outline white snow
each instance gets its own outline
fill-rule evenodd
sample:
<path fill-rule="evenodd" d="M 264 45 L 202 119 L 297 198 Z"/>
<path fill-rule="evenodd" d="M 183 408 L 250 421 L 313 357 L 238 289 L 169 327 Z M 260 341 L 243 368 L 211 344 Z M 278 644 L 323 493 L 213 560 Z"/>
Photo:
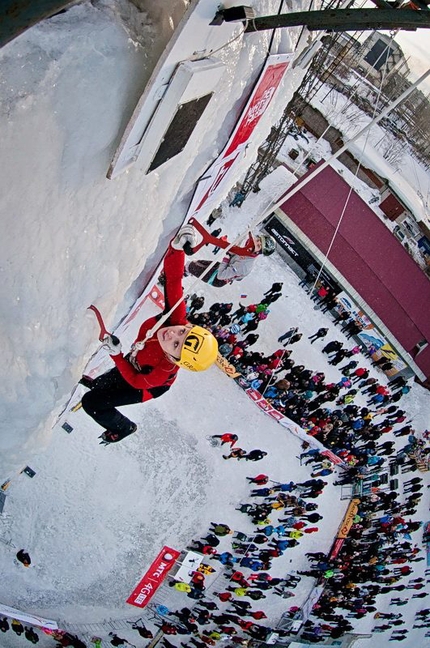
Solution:
<path fill-rule="evenodd" d="M 366 135 L 361 137 L 349 146 L 352 153 L 366 166 L 374 170 L 385 178 L 408 207 L 417 220 L 422 221 L 429 227 L 430 222 L 429 199 L 430 185 L 429 172 L 422 167 L 405 144 L 396 140 L 392 134 L 386 131 L 376 123 Z M 351 138 L 362 128 L 370 122 L 371 118 L 349 102 L 347 98 L 332 88 L 329 93 L 323 86 L 318 92 L 311 102 L 328 120 L 334 127 L 341 129 L 347 140 Z M 393 147 L 393 154 L 396 158 L 395 162 L 390 163 L 384 156 L 389 147 Z"/>
<path fill-rule="evenodd" d="M 253 531 L 248 518 L 233 509 L 242 501 L 249 501 L 249 488 L 244 478 L 265 471 L 276 481 L 303 481 L 309 477 L 311 467 L 301 466 L 297 458 L 301 442 L 259 410 L 237 385 L 215 368 L 198 376 L 182 371 L 174 387 L 163 398 L 141 405 L 127 407 L 127 414 L 139 424 L 139 433 L 120 444 L 106 448 L 98 446 L 99 427 L 81 410 L 65 416 L 74 431 L 69 435 L 58 424 L 48 448 L 33 456 L 29 465 L 37 472 L 33 480 L 22 474 L 11 482 L 4 515 L 0 518 L 2 540 L 12 539 L 15 548 L 5 546 L 0 558 L 2 573 L 2 602 L 71 625 L 72 630 L 88 639 L 86 624 L 99 628 L 97 634 L 106 637 L 109 620 L 134 619 L 142 615 L 124 602 L 163 544 L 182 550 L 192 539 L 204 535 L 211 521 L 224 521 L 236 530 Z M 258 269 L 240 284 L 220 290 L 197 284 L 208 304 L 217 300 L 254 303 L 276 278 L 284 281 L 283 298 L 271 305 L 269 317 L 258 329 L 263 341 L 255 346 L 269 352 L 278 348 L 277 336 L 294 324 L 304 333 L 303 339 L 292 347 L 294 359 L 313 369 L 324 371 L 329 381 L 340 378 L 339 369 L 329 366 L 319 344 L 310 345 L 305 338 L 324 323 L 331 329 L 327 340 L 343 336 L 331 323 L 331 319 L 314 310 L 293 273 L 278 256 L 258 259 Z M 339 499 L 340 488 L 329 485 L 317 502 L 324 517 L 319 533 L 304 538 L 298 547 L 288 550 L 283 558 L 274 561 L 273 573 L 279 575 L 306 567 L 305 551 L 328 550 L 347 504 Z M 257 464 L 222 460 L 222 449 L 211 447 L 206 437 L 228 431 L 238 433 L 240 448 L 262 448 L 269 456 Z M 404 402 L 419 430 L 429 426 L 428 409 L 430 394 L 416 385 Z M 258 208 L 261 193 L 251 197 L 241 209 L 227 207 L 219 223 L 232 237 L 237 221 Z M 303 604 L 312 587 L 313 579 L 304 578 L 286 606 Z M 165 587 L 161 598 L 172 610 L 188 604 L 189 600 Z M 34 563 L 28 571 L 12 562 L 17 547 L 28 548 Z M 281 599 L 262 607 L 269 613 L 269 622 L 276 622 L 286 605 Z M 156 309 L 147 301 L 137 316 L 142 320 Z M 367 632 L 373 619 L 365 619 L 358 624 L 359 632 Z M 4 648 L 14 647 L 10 633 L 2 637 Z M 132 641 L 133 634 L 119 626 L 118 634 Z M 185 290 L 195 290 L 193 277 L 185 279 Z M 133 340 L 133 329 L 121 338 L 125 345 Z M 426 504 L 424 500 L 416 519 L 426 517 Z M 384 609 L 389 600 L 382 596 L 378 609 Z M 421 563 L 417 563 L 416 576 L 425 570 Z M 219 590 L 222 578 L 208 590 Z M 418 630 L 411 633 L 411 639 L 423 636 Z M 424 607 L 418 599 L 412 609 Z M 368 361 L 360 358 L 360 365 L 368 366 Z M 415 533 L 414 541 L 420 541 L 420 532 Z"/>
<path fill-rule="evenodd" d="M 250 496 L 245 477 L 265 471 L 275 480 L 307 480 L 311 471 L 298 462 L 300 442 L 259 410 L 236 385 L 215 368 L 197 377 L 182 370 L 174 388 L 157 401 L 126 408 L 140 430 L 121 444 L 105 448 L 98 445 L 99 428 L 82 410 L 65 415 L 73 430 L 69 436 L 59 424 L 51 430 L 52 423 L 97 345 L 93 318 L 84 311 L 92 301 L 106 314 L 109 327 L 118 323 L 140 292 L 159 260 L 171 230 L 182 220 L 193 185 L 226 134 L 208 132 L 202 145 L 178 170 L 173 163 L 146 177 L 133 170 L 112 182 L 105 179 L 106 170 L 124 127 L 148 77 L 147 52 L 157 34 L 148 18 L 148 49 L 137 47 L 118 19 L 117 2 L 95 3 L 85 2 L 31 30 L 0 51 L 2 68 L 1 87 L 3 233 L 1 239 L 2 367 L 2 419 L 0 477 L 12 479 L 0 525 L 1 603 L 56 620 L 89 641 L 93 633 L 103 637 L 103 645 L 110 646 L 108 632 L 113 628 L 136 645 L 136 633 L 120 622 L 141 616 L 140 612 L 124 602 L 163 544 L 183 550 L 191 540 L 205 534 L 211 521 L 226 522 L 237 530 L 252 531 L 248 518 L 233 509 Z M 186 279 L 185 289 L 204 292 L 207 305 L 216 300 L 252 303 L 276 280 L 284 280 L 284 297 L 271 306 L 271 313 L 260 329 L 262 350 L 275 351 L 279 334 L 297 324 L 305 335 L 293 348 L 293 358 L 335 380 L 340 374 L 306 338 L 324 322 L 331 328 L 329 338 L 342 336 L 329 319 L 314 310 L 291 270 L 276 256 L 258 261 L 258 267 L 248 279 L 221 292 Z M 318 534 L 309 535 L 274 565 L 274 573 L 282 574 L 306 567 L 305 551 L 328 551 L 347 504 L 330 478 L 325 494 L 317 501 L 324 520 Z M 231 238 L 282 193 L 281 170 L 239 209 L 225 206 L 219 223 Z M 250 62 L 246 44 L 229 69 L 230 96 L 241 102 L 244 83 L 257 61 L 264 58 L 268 40 L 264 37 L 248 46 L 254 57 Z M 207 435 L 236 431 L 244 449 L 262 448 L 269 456 L 256 464 L 222 460 L 222 449 L 210 446 Z M 429 427 L 429 393 L 416 385 L 403 402 L 419 432 Z M 286 608 L 305 602 L 314 580 L 303 578 L 292 599 L 264 605 L 272 624 Z M 161 597 L 173 610 L 191 601 L 165 587 Z M 22 547 L 30 552 L 33 564 L 28 570 L 14 563 L 15 552 Z M 412 630 L 403 648 L 425 646 L 424 630 Z M 414 611 L 426 606 L 426 600 L 412 601 L 403 614 L 411 628 Z M 23 641 L 10 632 L 1 635 L 1 648 L 13 648 Z M 374 619 L 368 617 L 355 624 L 358 632 L 370 632 Z M 33 479 L 17 472 L 26 462 L 37 472 Z M 425 496 L 415 518 L 425 520 L 429 510 Z M 137 319 L 121 339 L 125 345 L 133 340 Z M 237 113 L 237 105 L 226 117 L 227 132 Z M 219 569 L 209 593 L 223 584 Z M 138 317 L 145 318 L 155 307 L 146 303 Z M 387 609 L 388 597 L 379 597 L 378 610 Z M 53 646 L 53 640 L 42 636 L 39 647 Z M 423 575 L 423 563 L 416 563 L 414 575 Z M 387 645 L 387 634 L 378 636 L 379 646 Z M 371 647 L 371 641 L 360 641 L 360 646 Z"/>

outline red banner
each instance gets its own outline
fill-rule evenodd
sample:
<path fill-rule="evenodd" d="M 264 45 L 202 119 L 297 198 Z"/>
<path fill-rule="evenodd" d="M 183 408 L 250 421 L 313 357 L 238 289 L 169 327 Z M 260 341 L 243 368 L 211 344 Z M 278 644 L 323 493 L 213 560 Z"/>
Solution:
<path fill-rule="evenodd" d="M 237 164 L 246 154 L 246 148 L 258 124 L 265 114 L 274 96 L 280 85 L 293 57 L 291 54 L 270 55 L 241 116 L 223 151 L 215 162 L 204 174 L 197 186 L 187 216 L 196 216 L 203 207 L 208 212 L 219 205 L 222 199 L 237 179 L 238 172 L 234 168 Z"/>
<path fill-rule="evenodd" d="M 331 451 L 324 448 L 321 442 L 308 435 L 307 431 L 302 428 L 273 407 L 272 404 L 265 399 L 260 392 L 250 387 L 245 379 L 239 378 L 237 383 L 262 411 L 270 416 L 284 427 L 304 441 L 308 443 L 310 447 L 319 449 L 322 455 L 326 456 L 331 462 L 337 465 L 344 465 L 344 461 Z"/>
<path fill-rule="evenodd" d="M 265 112 L 281 82 L 290 61 L 284 61 L 280 63 L 269 65 L 264 71 L 252 95 L 252 97 L 246 109 L 223 156 L 227 157 L 234 151 L 245 144 L 250 138 L 256 126 Z"/>
<path fill-rule="evenodd" d="M 180 554 L 177 550 L 164 546 L 143 577 L 127 600 L 126 602 L 137 607 L 142 608 L 146 606 L 161 584 L 176 561 Z"/>
<path fill-rule="evenodd" d="M 329 557 L 330 560 L 334 560 L 338 555 L 345 541 L 345 538 L 336 538 L 334 542 L 330 552 Z"/>
<path fill-rule="evenodd" d="M 224 157 L 216 162 L 215 163 L 211 170 L 212 174 L 211 178 L 211 182 L 205 193 L 200 200 L 199 204 L 194 208 L 194 213 L 197 213 L 207 201 L 210 198 L 215 194 L 221 184 L 230 171 L 241 151 L 233 151 L 232 157 L 228 158 Z"/>

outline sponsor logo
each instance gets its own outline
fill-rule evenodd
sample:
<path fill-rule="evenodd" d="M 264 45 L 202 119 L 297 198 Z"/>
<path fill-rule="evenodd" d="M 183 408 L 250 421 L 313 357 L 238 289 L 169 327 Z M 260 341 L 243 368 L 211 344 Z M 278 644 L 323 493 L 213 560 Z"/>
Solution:
<path fill-rule="evenodd" d="M 194 333 L 190 333 L 184 340 L 184 347 L 193 353 L 198 353 L 203 343 L 203 336 L 199 334 Z"/>
<path fill-rule="evenodd" d="M 181 553 L 169 547 L 165 546 L 160 552 L 132 593 L 127 600 L 127 603 L 142 608 L 147 604 L 163 581 Z"/>
<path fill-rule="evenodd" d="M 216 361 L 217 366 L 224 371 L 224 373 L 228 376 L 232 378 L 236 378 L 240 376 L 240 374 L 233 365 L 230 364 L 222 355 L 218 353 Z"/>
<path fill-rule="evenodd" d="M 182 365 L 191 371 L 196 371 L 195 367 L 190 363 L 186 360 L 182 360 Z"/>
<path fill-rule="evenodd" d="M 250 107 L 244 121 L 244 125 L 248 125 L 261 117 L 265 111 L 271 100 L 277 88 L 275 87 L 271 87 L 265 90 L 260 100 Z"/>
<path fill-rule="evenodd" d="M 297 257 L 299 256 L 298 252 L 291 246 L 295 243 L 289 239 L 288 239 L 277 231 L 276 229 L 272 228 L 267 228 L 270 232 L 293 257 Z"/>

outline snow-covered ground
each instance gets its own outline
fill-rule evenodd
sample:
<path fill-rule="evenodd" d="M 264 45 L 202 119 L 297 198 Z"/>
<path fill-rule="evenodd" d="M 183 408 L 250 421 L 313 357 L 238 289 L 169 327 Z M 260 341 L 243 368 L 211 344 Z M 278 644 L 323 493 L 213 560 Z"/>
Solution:
<path fill-rule="evenodd" d="M 391 185 L 408 206 L 416 218 L 429 226 L 430 222 L 430 208 L 429 204 L 430 186 L 430 174 L 418 162 L 404 143 L 397 141 L 392 134 L 376 124 L 372 126 L 371 130 L 349 146 L 352 153 L 366 166 L 374 170 L 389 181 Z M 348 98 L 333 89 L 329 91 L 323 85 L 311 101 L 312 105 L 320 111 L 332 125 L 340 130 L 344 135 L 346 139 L 350 139 L 362 128 L 370 122 L 371 118 L 350 102 Z M 375 105 L 375 117 L 379 113 Z"/>

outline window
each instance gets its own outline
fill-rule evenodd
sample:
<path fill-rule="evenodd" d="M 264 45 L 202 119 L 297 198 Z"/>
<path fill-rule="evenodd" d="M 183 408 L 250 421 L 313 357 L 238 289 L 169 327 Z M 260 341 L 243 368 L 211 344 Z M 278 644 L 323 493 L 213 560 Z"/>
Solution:
<path fill-rule="evenodd" d="M 213 93 L 209 94 L 179 105 L 177 110 L 164 136 L 147 172 L 149 173 L 182 151 L 185 147 L 192 134 L 193 131 L 211 98 Z"/>
<path fill-rule="evenodd" d="M 364 57 L 364 60 L 376 70 L 379 71 L 385 64 L 392 53 L 392 49 L 382 40 L 378 40 Z"/>

